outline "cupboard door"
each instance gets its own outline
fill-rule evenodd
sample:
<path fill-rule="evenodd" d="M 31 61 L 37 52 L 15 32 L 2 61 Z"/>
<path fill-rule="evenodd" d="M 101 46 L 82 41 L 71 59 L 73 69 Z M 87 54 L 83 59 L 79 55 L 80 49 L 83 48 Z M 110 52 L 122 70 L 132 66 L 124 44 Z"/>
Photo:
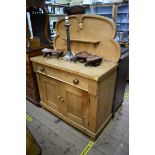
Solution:
<path fill-rule="evenodd" d="M 64 108 L 64 113 L 66 117 L 75 122 L 86 127 L 88 126 L 88 105 L 89 101 L 88 94 L 87 92 L 82 90 L 68 85 L 64 85 L 63 88 L 64 92 L 63 94 L 65 102 Z"/>
<path fill-rule="evenodd" d="M 46 77 L 42 75 L 40 75 L 39 78 L 40 83 L 41 87 L 42 101 L 49 106 L 51 107 L 49 108 L 51 108 L 58 111 L 59 102 L 58 99 L 59 83 L 58 81 L 51 78 Z"/>

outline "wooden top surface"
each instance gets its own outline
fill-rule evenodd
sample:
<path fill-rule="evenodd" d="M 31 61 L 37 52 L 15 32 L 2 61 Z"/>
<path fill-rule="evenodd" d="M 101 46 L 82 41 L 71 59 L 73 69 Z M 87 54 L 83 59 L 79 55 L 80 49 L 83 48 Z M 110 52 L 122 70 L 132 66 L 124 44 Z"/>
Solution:
<path fill-rule="evenodd" d="M 95 54 L 102 57 L 106 60 L 117 63 L 119 61 L 120 55 L 120 47 L 119 45 L 114 39 L 116 32 L 116 26 L 114 22 L 110 19 L 102 16 L 94 15 L 89 15 L 83 14 L 85 15 L 75 15 L 69 16 L 70 32 L 71 50 L 75 52 L 81 52 L 86 51 L 92 54 Z M 53 43 L 55 49 L 66 49 L 66 33 L 65 22 L 65 18 L 62 18 L 57 22 L 56 27 L 56 36 Z"/>
<path fill-rule="evenodd" d="M 74 62 L 65 61 L 61 58 L 62 59 L 50 58 L 45 58 L 42 56 L 38 56 L 30 59 L 31 61 L 48 66 L 62 70 L 72 73 L 82 76 L 87 77 L 85 78 L 90 78 L 90 79 L 98 81 L 98 80 L 110 71 L 116 68 L 117 66 L 117 64 L 112 62 L 106 61 L 103 60 L 100 66 L 94 67 L 87 67 L 83 64 L 79 62 L 74 63 Z"/>

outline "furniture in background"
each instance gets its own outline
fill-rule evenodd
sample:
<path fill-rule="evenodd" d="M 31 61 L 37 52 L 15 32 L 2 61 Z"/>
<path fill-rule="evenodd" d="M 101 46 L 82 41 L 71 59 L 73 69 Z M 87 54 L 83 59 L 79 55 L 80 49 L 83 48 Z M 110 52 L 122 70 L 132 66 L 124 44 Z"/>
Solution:
<path fill-rule="evenodd" d="M 50 47 L 48 46 L 40 46 L 40 47 L 33 49 L 27 49 L 26 54 L 26 98 L 33 103 L 38 106 L 40 106 L 40 99 L 38 87 L 36 76 L 35 72 L 33 70 L 32 61 L 31 63 L 30 58 L 37 56 L 42 54 L 41 50 L 45 47 Z"/>
<path fill-rule="evenodd" d="M 121 48 L 121 56 L 119 61 L 119 65 L 117 69 L 117 76 L 116 80 L 115 91 L 113 103 L 112 114 L 113 112 L 113 116 L 114 118 L 115 114 L 120 106 L 122 105 L 124 98 L 126 83 L 128 75 L 129 69 L 129 49 L 127 48 Z"/>
<path fill-rule="evenodd" d="M 126 5 L 118 5 L 117 11 L 116 22 L 117 29 L 116 40 L 121 43 L 124 43 L 129 42 L 129 8 L 128 4 L 124 4 Z"/>
<path fill-rule="evenodd" d="M 51 44 L 50 30 L 49 17 L 48 9 L 47 8 L 44 0 L 27 0 L 27 4 L 26 8 L 27 16 L 28 21 L 26 22 L 30 23 L 29 28 L 29 29 L 32 34 L 31 33 L 31 38 L 35 37 L 39 37 L 40 39 L 40 43 L 43 45 Z M 31 31 L 32 28 L 32 33 Z"/>
<path fill-rule="evenodd" d="M 36 105 L 40 106 L 39 102 L 40 102 L 39 92 L 38 89 L 35 72 L 33 70 L 32 63 L 30 60 L 31 57 L 37 56 L 42 54 L 41 50 L 46 47 L 48 47 L 52 48 L 52 44 L 50 39 L 49 22 L 49 18 L 45 3 L 43 0 L 27 0 L 27 5 L 26 7 L 28 15 L 27 13 L 26 33 L 26 98 L 30 101 Z M 29 19 L 28 17 L 29 15 Z"/>

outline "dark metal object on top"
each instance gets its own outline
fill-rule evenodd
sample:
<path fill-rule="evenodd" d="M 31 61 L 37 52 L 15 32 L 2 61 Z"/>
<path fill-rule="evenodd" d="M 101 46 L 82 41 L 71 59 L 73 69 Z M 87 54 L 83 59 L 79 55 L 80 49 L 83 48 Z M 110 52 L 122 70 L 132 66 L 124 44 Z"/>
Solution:
<path fill-rule="evenodd" d="M 70 25 L 68 21 L 68 15 L 65 19 L 66 23 L 65 24 L 66 28 L 67 42 L 67 52 L 69 52 L 69 54 L 72 54 L 71 51 L 70 38 L 70 34 L 69 29 Z"/>
<path fill-rule="evenodd" d="M 67 35 L 67 51 L 64 57 L 64 60 L 69 61 L 73 61 L 74 60 L 74 56 L 71 50 L 70 39 L 70 34 L 69 29 L 70 25 L 68 20 L 68 16 L 66 16 L 65 19 L 66 35 Z"/>
<path fill-rule="evenodd" d="M 65 19 L 66 32 L 67 38 L 67 51 L 64 57 L 64 60 L 69 61 L 73 61 L 75 60 L 75 56 L 73 54 L 71 50 L 70 39 L 70 33 L 69 29 L 70 25 L 68 20 L 68 16 L 66 16 Z M 66 7 L 64 8 L 64 12 L 68 15 L 80 14 L 84 14 L 85 12 L 85 8 L 83 6 L 77 5 L 78 6 Z"/>

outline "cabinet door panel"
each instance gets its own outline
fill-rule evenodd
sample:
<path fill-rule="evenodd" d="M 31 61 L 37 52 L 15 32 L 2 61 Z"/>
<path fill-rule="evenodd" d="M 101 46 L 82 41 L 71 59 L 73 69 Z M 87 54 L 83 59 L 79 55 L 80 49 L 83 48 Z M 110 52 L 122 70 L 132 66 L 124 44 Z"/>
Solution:
<path fill-rule="evenodd" d="M 88 127 L 88 105 L 89 101 L 88 96 L 88 92 L 82 90 L 72 86 L 68 85 L 64 83 L 51 78 L 47 77 L 43 75 L 39 75 L 39 77 L 42 101 L 54 110 L 56 110 L 60 114 L 66 117 L 72 121 L 78 124 L 83 126 Z"/>
<path fill-rule="evenodd" d="M 82 99 L 81 97 L 83 96 L 79 96 L 67 91 L 66 92 L 67 109 L 67 116 L 71 119 L 77 122 L 77 123 L 82 124 L 83 119 L 82 116 L 83 118 L 82 113 Z"/>
<path fill-rule="evenodd" d="M 58 81 L 55 80 L 47 77 L 41 76 L 43 75 L 40 75 L 40 79 L 42 94 L 43 101 L 46 105 L 47 104 L 52 108 L 56 110 L 58 110 L 58 101 L 57 97 L 58 91 Z"/>
<path fill-rule="evenodd" d="M 87 122 L 88 118 L 88 96 L 87 92 L 84 91 L 74 87 L 67 85 L 64 88 L 65 91 L 64 92 L 66 105 L 65 103 L 65 113 L 66 117 L 67 117 L 73 121 L 81 125 L 87 126 L 88 120 Z"/>
<path fill-rule="evenodd" d="M 56 83 L 52 83 L 50 82 L 44 81 L 46 90 L 46 97 L 48 104 L 56 108 L 58 106 L 57 103 L 57 98 L 56 97 L 57 93 L 56 92 L 56 87 L 57 89 Z"/>

